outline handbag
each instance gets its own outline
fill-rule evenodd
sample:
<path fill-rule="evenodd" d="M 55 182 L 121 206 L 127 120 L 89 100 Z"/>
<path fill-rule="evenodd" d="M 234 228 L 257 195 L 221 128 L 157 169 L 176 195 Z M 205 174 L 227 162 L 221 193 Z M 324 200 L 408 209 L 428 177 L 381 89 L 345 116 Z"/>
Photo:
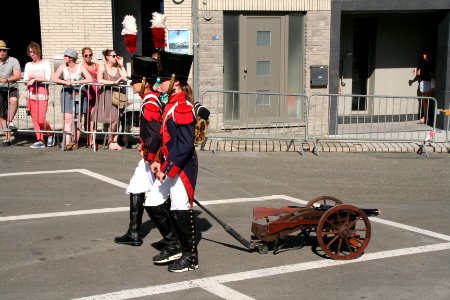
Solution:
<path fill-rule="evenodd" d="M 126 94 L 118 91 L 113 91 L 112 94 L 112 105 L 116 107 L 120 110 L 122 110 L 125 108 L 126 104 Z"/>

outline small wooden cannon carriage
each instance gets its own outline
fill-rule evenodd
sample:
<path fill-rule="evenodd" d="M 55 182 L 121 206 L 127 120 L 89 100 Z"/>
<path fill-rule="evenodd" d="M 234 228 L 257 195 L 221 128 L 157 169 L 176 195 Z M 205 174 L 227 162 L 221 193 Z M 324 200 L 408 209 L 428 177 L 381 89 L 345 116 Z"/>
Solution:
<path fill-rule="evenodd" d="M 315 233 L 317 241 L 323 251 L 330 257 L 337 260 L 347 260 L 356 258 L 362 255 L 370 240 L 371 234 L 371 228 L 368 216 L 375 216 L 379 214 L 379 209 L 361 209 L 351 205 L 342 204 L 342 201 L 330 196 L 321 196 L 309 201 L 305 207 L 290 206 L 277 209 L 261 207 L 255 207 L 253 211 L 253 216 L 255 220 L 252 224 L 251 232 L 263 242 L 274 242 L 274 254 L 278 249 L 279 241 L 284 237 L 297 232 L 297 236 L 302 236 L 305 238 L 309 238 Z"/>
<path fill-rule="evenodd" d="M 261 241 L 248 241 L 233 229 L 218 218 L 196 200 L 193 201 L 220 224 L 232 236 L 242 244 L 252 251 L 256 250 L 263 254 L 268 253 L 268 243 L 274 242 L 273 253 L 280 249 L 284 243 L 279 242 L 288 237 L 310 239 L 314 236 L 324 253 L 334 260 L 347 260 L 356 258 L 362 255 L 370 240 L 371 234 L 371 228 L 368 216 L 376 216 L 380 213 L 378 209 L 361 209 L 351 205 L 344 204 L 339 200 L 330 196 L 320 196 L 309 201 L 304 207 L 296 206 L 290 206 L 278 208 L 257 207 L 253 208 L 253 217 L 255 221 L 252 223 L 251 232 Z"/>

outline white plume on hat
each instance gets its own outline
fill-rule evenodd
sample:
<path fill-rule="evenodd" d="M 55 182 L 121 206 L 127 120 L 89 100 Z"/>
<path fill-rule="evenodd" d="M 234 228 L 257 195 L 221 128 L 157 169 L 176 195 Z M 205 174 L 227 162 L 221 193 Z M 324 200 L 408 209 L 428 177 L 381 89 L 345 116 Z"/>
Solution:
<path fill-rule="evenodd" d="M 165 21 L 166 19 L 165 15 L 161 14 L 157 12 L 153 12 L 152 15 L 152 19 L 150 22 L 153 24 L 150 26 L 152 33 L 152 38 L 155 48 L 160 50 L 164 49 L 167 44 L 166 43 L 166 28 Z"/>
<path fill-rule="evenodd" d="M 165 24 L 166 18 L 166 16 L 157 12 L 153 12 L 152 15 L 152 19 L 150 22 L 152 23 L 151 28 L 166 28 Z"/>
<path fill-rule="evenodd" d="M 123 29 L 121 33 L 122 35 L 129 34 L 137 34 L 137 29 L 136 20 L 134 16 L 130 15 L 126 15 L 122 23 L 123 25 Z"/>

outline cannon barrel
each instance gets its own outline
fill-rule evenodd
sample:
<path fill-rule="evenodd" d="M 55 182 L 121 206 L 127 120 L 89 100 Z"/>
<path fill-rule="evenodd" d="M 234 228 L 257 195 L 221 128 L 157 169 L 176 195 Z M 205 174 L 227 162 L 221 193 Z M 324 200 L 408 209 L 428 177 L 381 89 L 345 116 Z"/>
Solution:
<path fill-rule="evenodd" d="M 368 216 L 377 216 L 382 213 L 381 212 L 379 209 L 369 208 L 359 208 Z M 325 211 L 330 209 L 334 207 L 334 206 L 325 205 L 321 205 L 317 207 L 315 207 L 316 210 Z"/>
<path fill-rule="evenodd" d="M 360 209 L 365 212 L 367 216 L 377 216 L 382 213 L 381 212 L 379 209 Z"/>

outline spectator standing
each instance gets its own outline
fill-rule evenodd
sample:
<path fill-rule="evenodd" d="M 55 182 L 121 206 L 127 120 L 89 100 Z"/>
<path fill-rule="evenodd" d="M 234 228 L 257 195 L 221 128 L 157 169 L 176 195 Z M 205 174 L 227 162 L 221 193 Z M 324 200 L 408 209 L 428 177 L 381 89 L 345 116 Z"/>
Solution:
<path fill-rule="evenodd" d="M 18 107 L 18 86 L 17 81 L 21 79 L 21 70 L 19 61 L 16 58 L 8 56 L 7 50 L 11 49 L 6 47 L 6 43 L 2 40 L 0 40 L 0 125 L 2 129 L 8 129 L 4 131 L 6 137 L 1 146 L 12 146 L 11 131 L 17 130 L 17 129 L 12 122 L 16 114 Z"/>
<path fill-rule="evenodd" d="M 195 123 L 193 93 L 187 82 L 192 62 L 194 56 L 164 52 L 159 52 L 158 60 L 159 92 L 168 94 L 169 98 L 162 115 L 161 134 L 161 149 L 162 157 L 161 162 L 153 161 L 151 168 L 157 179 L 149 192 L 144 205 L 147 211 L 159 230 L 164 239 L 166 245 L 160 253 L 152 258 L 155 264 L 163 264 L 173 262 L 167 267 L 170 272 L 181 272 L 198 269 L 198 255 L 196 243 L 195 224 L 192 207 L 198 170 L 198 161 L 194 145 L 194 129 Z M 170 195 L 170 214 L 164 214 L 166 206 Z"/>
<path fill-rule="evenodd" d="M 109 136 L 108 146 L 110 150 L 122 150 L 122 147 L 118 143 L 118 135 L 114 133 L 118 131 L 120 112 L 118 108 L 112 105 L 112 91 L 111 87 L 105 87 L 102 93 L 93 110 L 94 122 L 100 122 L 110 124 L 109 132 L 113 132 Z M 127 81 L 127 73 L 124 67 L 123 57 L 117 56 L 115 50 L 107 49 L 102 52 L 106 62 L 100 65 L 98 70 L 97 79 L 98 83 L 108 85 L 119 85 L 122 83 Z"/>
<path fill-rule="evenodd" d="M 434 76 L 434 69 L 432 64 L 430 60 L 430 55 L 428 51 L 425 50 L 421 52 L 421 57 L 416 68 L 413 70 L 413 74 L 419 78 L 419 89 L 421 97 L 433 97 L 432 83 L 432 79 Z M 429 115 L 431 110 L 429 106 L 429 99 L 419 99 L 419 123 L 423 124 L 427 124 Z"/>
<path fill-rule="evenodd" d="M 64 51 L 64 63 L 60 65 L 56 71 L 54 72 L 52 81 L 64 85 L 61 91 L 61 108 L 64 115 L 65 148 L 65 150 L 75 150 L 79 148 L 78 144 L 81 133 L 78 124 L 77 120 L 79 115 L 86 113 L 88 108 L 88 98 L 86 90 L 80 90 L 81 85 L 92 82 L 92 77 L 85 67 L 81 64 L 77 64 L 78 54 L 76 50 L 69 48 Z M 74 136 L 72 140 L 72 132 L 74 132 Z M 75 129 L 71 128 L 74 123 Z"/>
<path fill-rule="evenodd" d="M 94 128 L 94 120 L 92 117 L 92 111 L 95 104 L 99 98 L 100 91 L 100 87 L 96 85 L 91 85 L 87 91 L 89 106 L 88 104 L 88 109 L 85 120 L 84 127 L 89 129 L 90 132 L 93 132 Z M 97 77 L 99 65 L 93 61 L 93 50 L 89 47 L 84 47 L 81 51 L 84 61 L 82 64 L 87 70 L 90 73 L 93 80 L 93 83 L 97 83 Z M 87 142 L 86 146 L 92 149 L 93 145 L 93 134 L 88 134 L 87 138 Z"/>
<path fill-rule="evenodd" d="M 49 90 L 48 83 L 51 78 L 51 66 L 49 61 L 42 58 L 42 53 L 40 45 L 35 42 L 31 42 L 27 48 L 27 54 L 33 60 L 25 64 L 23 80 L 26 81 L 27 88 L 26 95 L 28 107 L 32 120 L 34 129 L 36 133 L 37 142 L 34 143 L 29 147 L 34 148 L 45 148 L 43 131 L 48 131 L 44 134 L 47 136 L 47 146 L 49 147 L 54 146 L 55 140 L 53 134 L 49 131 L 52 131 L 51 125 L 46 121 L 46 115 L 48 107 L 48 100 Z"/>

